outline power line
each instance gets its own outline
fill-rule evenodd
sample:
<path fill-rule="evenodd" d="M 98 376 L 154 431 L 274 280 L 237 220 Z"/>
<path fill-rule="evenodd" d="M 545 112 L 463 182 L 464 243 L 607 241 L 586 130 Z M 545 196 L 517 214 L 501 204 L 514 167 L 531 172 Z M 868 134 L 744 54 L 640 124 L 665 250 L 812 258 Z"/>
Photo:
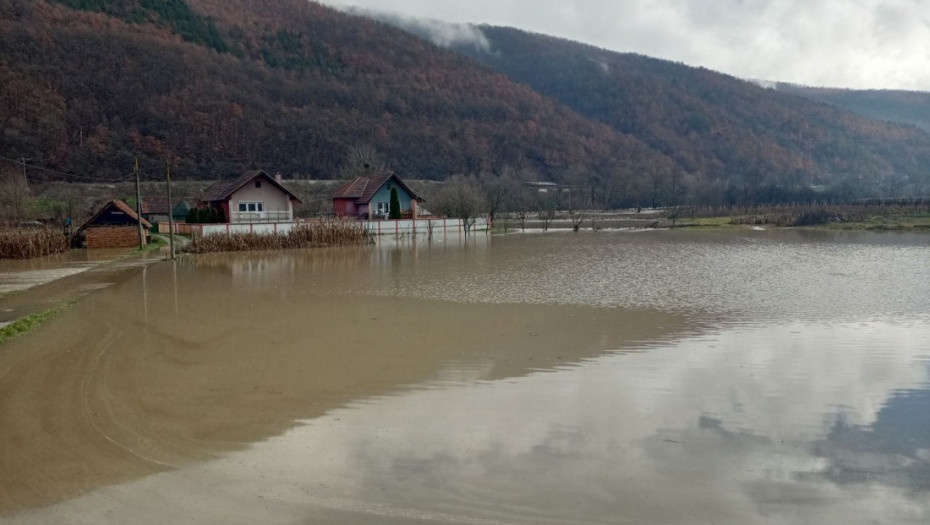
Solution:
<path fill-rule="evenodd" d="M 121 178 L 110 178 L 104 179 L 95 177 L 91 175 L 80 175 L 72 173 L 68 173 L 52 169 L 24 163 L 22 159 L 18 160 L 0 156 L 0 160 L 6 161 L 17 166 L 23 166 L 27 168 L 64 176 L 72 180 L 77 178 L 80 183 L 80 181 L 98 183 L 116 183 L 131 182 L 134 172 L 131 172 L 121 176 Z M 47 182 L 33 177 L 32 183 Z M 30 178 L 27 175 L 27 180 Z"/>

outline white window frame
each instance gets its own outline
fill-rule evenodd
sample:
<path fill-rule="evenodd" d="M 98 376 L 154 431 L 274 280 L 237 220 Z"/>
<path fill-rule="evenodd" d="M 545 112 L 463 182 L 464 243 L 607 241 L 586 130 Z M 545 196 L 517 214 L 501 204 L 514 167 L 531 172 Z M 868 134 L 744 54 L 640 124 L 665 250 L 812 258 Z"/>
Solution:
<path fill-rule="evenodd" d="M 387 215 L 390 213 L 390 209 L 389 202 L 380 201 L 376 203 L 377 205 L 377 215 Z"/>
<path fill-rule="evenodd" d="M 239 201 L 238 204 L 238 211 L 241 213 L 254 213 L 263 212 L 263 201 Z"/>

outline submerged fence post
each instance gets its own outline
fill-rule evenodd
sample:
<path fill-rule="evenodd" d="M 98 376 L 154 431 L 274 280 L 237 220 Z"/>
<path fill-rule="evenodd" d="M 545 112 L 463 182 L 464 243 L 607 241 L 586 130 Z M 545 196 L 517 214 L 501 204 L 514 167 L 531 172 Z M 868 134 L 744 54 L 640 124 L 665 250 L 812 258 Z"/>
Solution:
<path fill-rule="evenodd" d="M 140 184 L 140 176 L 139 172 L 138 159 L 135 157 L 135 165 L 134 169 L 135 175 L 136 210 L 137 216 L 137 224 L 139 245 L 140 251 L 145 245 L 145 238 L 142 221 L 142 208 Z"/>
<path fill-rule="evenodd" d="M 174 233 L 173 211 L 171 190 L 170 171 L 170 165 L 166 160 L 166 176 L 168 209 L 169 225 L 169 260 L 175 260 Z"/>

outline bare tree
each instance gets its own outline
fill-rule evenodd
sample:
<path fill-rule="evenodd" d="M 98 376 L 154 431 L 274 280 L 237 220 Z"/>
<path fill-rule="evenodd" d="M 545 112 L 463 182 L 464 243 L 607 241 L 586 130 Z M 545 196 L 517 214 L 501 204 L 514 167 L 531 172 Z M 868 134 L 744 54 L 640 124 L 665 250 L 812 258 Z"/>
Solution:
<path fill-rule="evenodd" d="M 578 232 L 582 223 L 586 220 L 590 213 L 591 203 L 590 194 L 582 188 L 582 190 L 570 196 L 567 200 L 567 205 L 566 209 L 573 227 L 573 231 Z"/>
<path fill-rule="evenodd" d="M 0 217 L 15 224 L 21 222 L 27 218 L 31 201 L 31 194 L 28 182 L 23 173 L 17 168 L 5 167 L 0 170 Z"/>
<path fill-rule="evenodd" d="M 67 219 L 71 219 L 73 225 L 81 223 L 88 216 L 86 208 L 88 199 L 86 185 L 66 182 L 56 182 L 48 185 L 42 190 L 37 192 L 42 200 L 46 203 L 47 209 L 57 223 L 64 225 Z"/>
<path fill-rule="evenodd" d="M 455 176 L 448 180 L 430 201 L 432 211 L 450 217 L 462 220 L 464 230 L 466 237 L 479 216 L 487 212 L 487 202 L 477 181 L 473 178 L 462 176 Z"/>
<path fill-rule="evenodd" d="M 517 192 L 511 197 L 511 202 L 510 207 L 512 212 L 520 223 L 522 232 L 526 230 L 526 222 L 535 204 L 533 198 L 533 196 L 528 188 L 524 186 L 519 188 Z"/>
<path fill-rule="evenodd" d="M 531 214 L 537 207 L 537 191 L 528 184 L 531 180 L 536 180 L 536 175 L 527 170 L 513 171 L 505 168 L 502 176 L 509 188 L 503 207 L 508 213 L 508 215 L 515 217 L 518 221 L 522 230 L 525 231 L 526 227 L 526 222 Z"/>
<path fill-rule="evenodd" d="M 486 201 L 489 220 L 492 224 L 499 213 L 506 211 L 510 195 L 514 192 L 515 187 L 517 183 L 510 168 L 505 168 L 499 176 L 488 173 L 483 173 L 479 176 L 478 180 Z"/>
<path fill-rule="evenodd" d="M 370 145 L 365 144 L 351 147 L 345 157 L 341 168 L 339 172 L 339 178 L 349 180 L 359 177 L 370 176 L 377 176 L 391 173 L 386 162 L 377 151 L 375 148 Z"/>
<path fill-rule="evenodd" d="M 567 178 L 569 185 L 563 189 L 562 194 L 563 200 L 565 204 L 565 209 L 572 224 L 573 231 L 578 232 L 581 225 L 589 215 L 593 204 L 593 188 L 589 183 L 595 179 L 590 179 L 582 172 L 578 170 L 574 170 Z"/>
<path fill-rule="evenodd" d="M 547 232 L 551 222 L 556 219 L 559 200 L 558 190 L 551 190 L 544 192 L 537 192 L 535 201 L 537 216 L 543 223 L 543 230 Z"/>

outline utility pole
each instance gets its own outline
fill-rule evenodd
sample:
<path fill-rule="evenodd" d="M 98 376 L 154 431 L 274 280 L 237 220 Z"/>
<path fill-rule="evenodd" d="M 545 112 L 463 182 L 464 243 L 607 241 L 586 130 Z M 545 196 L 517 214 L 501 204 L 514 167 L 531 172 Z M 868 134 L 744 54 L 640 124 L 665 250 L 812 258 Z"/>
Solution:
<path fill-rule="evenodd" d="M 145 244 L 145 238 L 142 220 L 142 209 L 140 185 L 140 179 L 138 163 L 138 159 L 135 157 L 135 179 L 136 201 L 137 223 L 138 227 L 139 247 L 141 251 Z"/>
<path fill-rule="evenodd" d="M 170 164 L 166 160 L 167 199 L 169 223 L 169 260 L 175 260 L 174 235 L 173 206 L 171 193 Z"/>

